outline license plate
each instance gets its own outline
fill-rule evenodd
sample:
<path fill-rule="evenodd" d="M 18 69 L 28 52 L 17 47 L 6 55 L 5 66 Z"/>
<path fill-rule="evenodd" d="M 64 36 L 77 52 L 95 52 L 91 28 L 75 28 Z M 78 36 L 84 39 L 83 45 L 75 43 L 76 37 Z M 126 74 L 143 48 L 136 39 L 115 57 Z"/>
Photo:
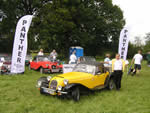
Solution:
<path fill-rule="evenodd" d="M 59 69 L 52 69 L 52 72 L 59 72 Z"/>
<path fill-rule="evenodd" d="M 49 89 L 44 89 L 43 87 L 43 92 L 51 94 L 54 94 L 54 91 Z"/>

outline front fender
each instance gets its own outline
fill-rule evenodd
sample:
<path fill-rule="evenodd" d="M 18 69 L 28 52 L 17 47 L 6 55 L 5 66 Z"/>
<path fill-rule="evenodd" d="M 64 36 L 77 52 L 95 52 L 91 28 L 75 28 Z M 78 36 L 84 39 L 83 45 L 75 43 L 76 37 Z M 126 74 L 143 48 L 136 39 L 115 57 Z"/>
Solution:
<path fill-rule="evenodd" d="M 45 64 L 42 64 L 40 67 L 44 68 L 48 68 L 49 65 Z"/>
<path fill-rule="evenodd" d="M 64 89 L 65 90 L 71 89 L 73 87 L 79 85 L 77 84 L 69 84 L 65 86 Z"/>

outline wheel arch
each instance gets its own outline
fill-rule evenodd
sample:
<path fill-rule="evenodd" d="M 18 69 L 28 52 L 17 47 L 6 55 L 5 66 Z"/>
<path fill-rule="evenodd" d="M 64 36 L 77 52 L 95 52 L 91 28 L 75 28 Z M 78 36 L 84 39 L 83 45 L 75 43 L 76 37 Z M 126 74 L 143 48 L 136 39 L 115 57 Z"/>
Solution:
<path fill-rule="evenodd" d="M 64 87 L 64 90 L 68 90 L 72 89 L 76 87 L 79 87 L 79 89 L 83 88 L 88 89 L 87 87 L 81 84 L 77 83 L 71 83 L 73 84 L 69 84 Z"/>

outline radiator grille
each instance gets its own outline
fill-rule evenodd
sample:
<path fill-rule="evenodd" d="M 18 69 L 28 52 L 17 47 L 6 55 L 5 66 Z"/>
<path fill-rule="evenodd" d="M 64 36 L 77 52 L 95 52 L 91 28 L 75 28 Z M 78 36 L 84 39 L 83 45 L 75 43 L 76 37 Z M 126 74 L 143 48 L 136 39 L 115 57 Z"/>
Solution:
<path fill-rule="evenodd" d="M 50 86 L 50 88 L 56 90 L 57 85 L 57 81 L 56 80 L 52 80 Z"/>

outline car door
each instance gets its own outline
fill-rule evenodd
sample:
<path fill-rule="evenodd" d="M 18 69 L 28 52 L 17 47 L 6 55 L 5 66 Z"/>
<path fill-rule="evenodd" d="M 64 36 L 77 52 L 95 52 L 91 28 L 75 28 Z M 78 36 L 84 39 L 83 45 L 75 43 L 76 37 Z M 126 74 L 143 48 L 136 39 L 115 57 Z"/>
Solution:
<path fill-rule="evenodd" d="M 104 73 L 98 73 L 100 74 L 96 74 L 94 77 L 95 87 L 99 86 L 103 86 L 105 82 L 106 76 L 106 74 Z"/>
<path fill-rule="evenodd" d="M 99 87 L 104 86 L 105 80 L 107 76 L 107 74 L 103 72 L 101 72 L 103 71 L 99 69 L 102 67 L 95 67 L 97 68 L 95 72 L 95 76 L 94 74 L 93 79 L 94 84 L 93 82 L 94 86 L 95 87 Z"/>
<path fill-rule="evenodd" d="M 34 57 L 33 61 L 30 63 L 31 68 L 36 69 L 37 67 L 37 57 Z"/>

